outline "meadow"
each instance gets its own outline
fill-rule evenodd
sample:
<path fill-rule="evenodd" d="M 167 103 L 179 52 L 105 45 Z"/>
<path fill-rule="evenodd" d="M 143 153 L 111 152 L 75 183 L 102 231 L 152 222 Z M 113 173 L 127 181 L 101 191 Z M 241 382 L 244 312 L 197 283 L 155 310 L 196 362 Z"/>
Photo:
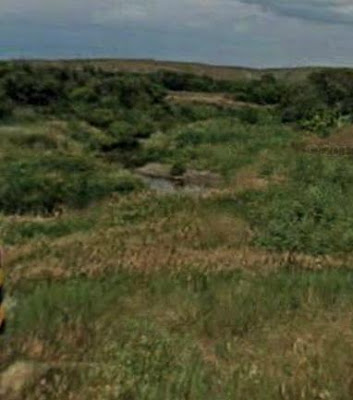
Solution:
<path fill-rule="evenodd" d="M 222 80 L 210 76 L 170 70 L 118 71 L 89 63 L 60 65 L 28 63 L 0 63 L 0 240 L 5 249 L 7 327 L 0 339 L 0 376 L 18 361 L 24 361 L 36 372 L 16 394 L 3 379 L 5 398 L 50 399 L 212 399 L 347 400 L 353 397 L 353 273 L 352 267 L 353 222 L 353 167 L 349 151 L 331 157 L 325 149 L 338 143 L 348 149 L 352 146 L 351 113 L 353 78 L 349 70 L 316 71 L 299 82 L 282 75 Z M 187 176 L 194 176 L 198 191 L 189 191 L 182 184 L 169 191 L 155 190 L 137 171 L 146 166 L 154 166 L 155 178 L 183 182 Z M 218 177 L 211 186 L 199 177 Z M 305 151 L 315 144 L 317 152 Z"/>

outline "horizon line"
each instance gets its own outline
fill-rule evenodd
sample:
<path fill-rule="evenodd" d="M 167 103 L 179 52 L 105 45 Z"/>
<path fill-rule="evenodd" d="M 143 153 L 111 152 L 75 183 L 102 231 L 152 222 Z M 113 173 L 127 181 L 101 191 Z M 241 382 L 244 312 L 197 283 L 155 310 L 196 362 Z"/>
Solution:
<path fill-rule="evenodd" d="M 246 65 L 220 64 L 209 62 L 182 60 L 160 59 L 142 57 L 140 58 L 121 58 L 108 56 L 104 57 L 95 56 L 89 57 L 72 56 L 60 57 L 16 57 L 2 58 L 0 57 L 0 63 L 5 62 L 72 62 L 76 61 L 81 62 L 92 62 L 96 61 L 101 62 L 114 61 L 119 62 L 147 62 L 157 64 L 180 64 L 218 68 L 223 69 L 228 69 L 251 70 L 255 71 L 278 70 L 290 69 L 288 70 L 317 68 L 326 69 L 353 69 L 353 63 L 351 66 L 341 65 L 309 64 L 284 66 L 251 67 Z"/>

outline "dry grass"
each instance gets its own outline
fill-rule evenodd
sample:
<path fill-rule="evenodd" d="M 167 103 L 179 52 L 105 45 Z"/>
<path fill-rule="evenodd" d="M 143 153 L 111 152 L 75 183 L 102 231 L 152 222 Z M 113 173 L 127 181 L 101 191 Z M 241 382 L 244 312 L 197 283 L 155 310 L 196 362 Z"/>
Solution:
<path fill-rule="evenodd" d="M 29 400 L 42 398 L 51 399 L 125 399 L 125 391 L 130 392 L 133 399 L 161 399 L 165 384 L 173 386 L 178 380 L 185 388 L 175 388 L 176 392 L 168 398 L 180 398 L 185 390 L 192 390 L 191 399 L 215 398 L 220 399 L 230 398 L 235 399 L 251 398 L 264 400 L 327 399 L 349 399 L 352 394 L 352 368 L 351 359 L 353 347 L 352 314 L 349 301 L 344 302 L 345 292 L 337 293 L 337 303 L 324 306 L 326 293 L 321 298 L 318 291 L 322 287 L 314 282 L 321 277 L 311 274 L 314 284 L 307 285 L 305 276 L 297 271 L 297 275 L 285 274 L 282 281 L 277 282 L 276 274 L 262 274 L 262 281 L 254 274 L 248 274 L 236 279 L 230 274 L 222 278 L 218 274 L 191 276 L 183 283 L 166 275 L 153 274 L 148 278 L 135 274 L 121 285 L 109 284 L 116 298 L 113 304 L 105 307 L 102 313 L 89 314 L 88 320 L 79 316 L 87 312 L 62 298 L 70 317 L 49 334 L 42 325 L 22 333 L 17 332 L 16 340 L 9 340 L 9 349 L 49 370 L 45 377 L 26 393 Z M 208 382 L 205 388 L 198 379 L 197 374 L 201 374 Z M 28 301 L 41 294 L 41 288 L 36 293 L 28 294 Z M 279 283 L 286 285 L 286 278 L 293 282 L 281 290 Z M 206 276 L 210 278 L 203 289 L 201 282 Z M 146 397 L 131 388 L 147 391 Z M 293 296 L 293 305 L 285 300 L 287 296 Z M 96 296 L 94 291 L 89 290 L 86 295 Z M 331 276 L 339 284 L 338 275 Z M 99 287 L 100 281 L 96 281 L 93 287 Z M 3 354 L 7 360 L 12 356 Z M 279 296 L 285 304 L 278 301 Z M 329 290 L 327 296 L 333 295 Z"/>
<path fill-rule="evenodd" d="M 230 108 L 236 109 L 244 107 L 249 107 L 257 109 L 263 109 L 268 107 L 246 102 L 240 101 L 235 100 L 228 95 L 224 93 L 216 93 L 194 92 L 170 92 L 166 99 L 172 102 L 184 104 L 192 103 L 201 104 L 213 105 L 221 107 Z"/>
<path fill-rule="evenodd" d="M 271 252 L 253 247 L 251 243 L 253 234 L 246 221 L 241 218 L 215 211 L 205 210 L 201 207 L 178 211 L 164 217 L 150 218 L 134 224 L 107 226 L 114 218 L 114 210 L 129 204 L 142 207 L 154 195 L 150 191 L 137 195 L 132 195 L 122 200 L 111 201 L 108 207 L 104 207 L 104 211 L 98 224 L 93 231 L 80 232 L 55 239 L 44 238 L 13 247 L 8 250 L 8 275 L 11 286 L 27 279 L 66 279 L 76 276 L 98 277 L 121 269 L 150 272 L 158 270 L 181 270 L 191 265 L 200 270 L 227 270 L 242 269 L 254 271 L 271 271 L 289 264 L 298 265 L 305 269 L 318 269 L 342 267 L 348 265 L 353 259 L 350 255 L 313 257 L 305 254 Z M 230 195 L 235 195 L 237 190 L 250 188 L 263 189 L 266 182 L 251 179 L 250 171 L 240 177 L 241 183 L 233 190 L 212 190 L 191 201 L 196 204 L 201 201 L 216 201 Z"/>
<path fill-rule="evenodd" d="M 348 154 L 352 155 L 353 151 L 353 126 L 349 125 L 338 129 L 328 137 L 324 138 L 317 137 L 317 136 L 312 134 L 307 136 L 307 137 L 304 141 L 304 151 L 315 151 L 325 153 L 330 153 L 330 149 L 337 149 L 338 153 L 340 149 L 343 155 L 345 150 Z"/>

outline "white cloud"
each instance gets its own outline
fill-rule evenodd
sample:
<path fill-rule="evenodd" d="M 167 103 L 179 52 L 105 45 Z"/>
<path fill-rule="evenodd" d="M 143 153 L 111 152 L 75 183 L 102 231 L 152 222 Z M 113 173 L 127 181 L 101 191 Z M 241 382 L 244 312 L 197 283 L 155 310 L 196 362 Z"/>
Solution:
<path fill-rule="evenodd" d="M 120 4 L 115 4 L 109 9 L 100 9 L 95 11 L 93 17 L 96 22 L 100 23 L 133 22 L 140 22 L 165 26 L 175 26 L 197 28 L 215 27 L 219 24 L 228 26 L 241 20 L 254 17 L 262 13 L 258 7 L 232 0 L 148 0 L 131 0 L 127 1 L 120 1 Z"/>
<path fill-rule="evenodd" d="M 315 63 L 330 64 L 348 64 L 353 61 L 353 43 L 350 39 L 353 34 L 353 0 L 0 0 L 0 58 L 18 54 L 38 56 L 49 55 L 64 57 L 68 55 L 147 57 L 194 60 L 257 66 L 264 65 L 294 65 Z"/>
<path fill-rule="evenodd" d="M 280 15 L 321 22 L 332 23 L 353 24 L 353 5 L 352 0 L 240 0 L 242 3 L 250 5 L 257 5 L 264 9 L 269 10 Z"/>
<path fill-rule="evenodd" d="M 50 21 L 75 20 L 83 23 L 96 22 L 100 23 L 129 22 L 133 21 L 178 23 L 196 26 L 225 22 L 264 15 L 269 11 L 283 16 L 294 17 L 302 19 L 332 23 L 340 23 L 353 24 L 353 0 L 99 0 L 0 0 L 0 16 L 4 16 L 25 19 L 35 19 L 46 18 Z"/>
<path fill-rule="evenodd" d="M 56 21 L 78 21 L 82 23 L 96 23 L 109 24 L 119 22 L 129 23 L 142 21 L 148 23 L 177 24 L 195 26 L 206 26 L 210 24 L 229 22 L 262 14 L 261 10 L 255 5 L 245 4 L 238 0 L 99 0 L 0 0 L 0 15 L 14 18 Z"/>

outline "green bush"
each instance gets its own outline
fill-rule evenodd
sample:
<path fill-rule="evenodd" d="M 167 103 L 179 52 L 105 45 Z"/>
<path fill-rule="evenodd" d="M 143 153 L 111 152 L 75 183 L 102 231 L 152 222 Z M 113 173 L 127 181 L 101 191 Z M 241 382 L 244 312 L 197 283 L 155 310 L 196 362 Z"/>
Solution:
<path fill-rule="evenodd" d="M 290 122 L 299 123 L 301 127 L 320 133 L 324 136 L 329 134 L 330 128 L 335 127 L 343 116 L 348 116 L 352 114 L 353 104 L 353 75 L 351 71 L 339 70 L 324 70 L 312 73 L 305 82 L 288 85 L 283 92 L 279 109 L 281 113 L 283 122 Z"/>
<path fill-rule="evenodd" d="M 264 105 L 271 105 L 278 104 L 281 100 L 285 87 L 284 83 L 278 80 L 271 74 L 264 74 L 260 79 L 252 80 L 248 82 L 244 82 L 242 86 L 238 90 L 236 94 L 236 99 L 242 101 L 251 102 Z"/>
<path fill-rule="evenodd" d="M 253 225 L 253 229 L 257 232 L 256 243 L 274 250 L 289 250 L 314 254 L 329 254 L 340 252 L 350 252 L 353 241 L 353 212 L 351 206 L 353 199 L 353 169 L 349 161 L 325 158 L 320 156 L 304 156 L 298 158 L 291 168 L 289 182 L 283 186 L 275 186 L 263 193 L 247 193 L 244 211 Z"/>
<path fill-rule="evenodd" d="M 321 114 L 327 110 L 327 107 L 324 101 L 314 87 L 306 82 L 302 84 L 296 84 L 288 87 L 282 98 L 280 106 L 280 110 L 283 122 L 299 122 L 305 120 L 309 120 L 313 118 L 318 114 Z"/>
<path fill-rule="evenodd" d="M 16 70 L 7 75 L 4 79 L 4 89 L 7 96 L 17 103 L 26 104 L 37 106 L 45 106 L 64 98 L 64 89 L 60 82 L 54 78 L 52 74 L 37 70 L 36 71 L 28 70 Z"/>
<path fill-rule="evenodd" d="M 152 104 L 161 102 L 165 95 L 165 91 L 158 85 L 154 84 L 151 80 L 144 76 L 130 74 L 122 75 L 101 80 L 95 87 L 95 91 L 101 96 L 114 96 L 121 105 L 129 109 L 134 108 L 145 108 L 151 106 Z"/>
<path fill-rule="evenodd" d="M 334 110 L 327 109 L 316 114 L 312 118 L 305 120 L 301 121 L 300 124 L 301 128 L 317 133 L 320 137 L 326 137 L 330 134 L 332 129 L 338 126 L 340 118 L 337 112 Z"/>
<path fill-rule="evenodd" d="M 134 131 L 134 127 L 128 123 L 124 121 L 117 121 L 110 125 L 108 132 L 112 139 L 111 142 L 101 147 L 104 152 L 109 151 L 120 149 L 121 150 L 129 150 L 137 148 L 139 144 Z"/>
<path fill-rule="evenodd" d="M 84 87 L 79 87 L 72 90 L 69 96 L 70 101 L 77 102 L 89 103 L 93 103 L 97 102 L 99 98 L 98 98 L 97 94 L 92 87 L 82 86 Z"/>
<path fill-rule="evenodd" d="M 115 139 L 119 139 L 123 137 L 130 136 L 134 136 L 135 132 L 134 127 L 133 125 L 126 121 L 114 121 L 110 126 L 108 131 L 111 136 Z"/>
<path fill-rule="evenodd" d="M 193 74 L 187 73 L 180 73 L 169 71 L 159 71 L 151 75 L 152 79 L 156 81 L 156 82 L 169 90 L 178 91 L 201 91 L 210 92 L 215 91 L 217 83 L 211 78 L 206 76 L 201 76 Z"/>
<path fill-rule="evenodd" d="M 6 213 L 18 214 L 29 213 L 53 213 L 58 206 L 66 205 L 70 207 L 81 208 L 114 192 L 129 192 L 139 187 L 139 181 L 128 174 L 117 173 L 111 168 L 98 163 L 90 157 L 55 155 L 47 154 L 40 157 L 32 158 L 23 156 L 21 161 L 14 159 L 8 159 L 0 164 L 0 210 Z"/>
<path fill-rule="evenodd" d="M 353 75 L 352 71 L 340 69 L 342 70 L 332 69 L 334 70 L 324 70 L 312 73 L 309 77 L 309 81 L 314 85 L 321 97 L 330 108 L 337 109 L 343 114 L 352 113 L 353 103 Z"/>

